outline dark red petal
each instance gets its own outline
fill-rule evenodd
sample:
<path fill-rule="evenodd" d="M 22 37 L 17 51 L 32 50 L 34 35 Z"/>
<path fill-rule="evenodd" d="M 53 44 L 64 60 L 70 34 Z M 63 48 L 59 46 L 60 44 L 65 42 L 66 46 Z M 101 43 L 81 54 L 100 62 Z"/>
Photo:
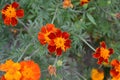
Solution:
<path fill-rule="evenodd" d="M 96 53 L 99 53 L 100 52 L 100 48 L 97 48 L 96 51 Z"/>
<path fill-rule="evenodd" d="M 48 45 L 48 49 L 50 53 L 51 53 L 55 52 L 56 48 L 56 46 L 54 46 Z"/>
<path fill-rule="evenodd" d="M 55 39 L 56 37 L 57 36 L 53 33 L 51 33 L 47 36 L 51 39 Z"/>
<path fill-rule="evenodd" d="M 12 5 L 12 7 L 16 8 L 20 7 L 19 6 L 18 2 L 13 2 Z"/>
<path fill-rule="evenodd" d="M 3 9 L 4 10 L 6 10 L 10 5 L 7 4 Z"/>
<path fill-rule="evenodd" d="M 105 59 L 104 62 L 108 63 L 108 59 Z"/>
<path fill-rule="evenodd" d="M 99 58 L 100 57 L 100 53 L 94 53 L 93 56 L 93 58 Z"/>
<path fill-rule="evenodd" d="M 9 26 L 11 22 L 11 18 L 9 18 L 5 17 L 4 21 L 4 25 L 5 24 Z"/>
<path fill-rule="evenodd" d="M 102 63 L 104 59 L 101 57 L 99 58 L 97 63 L 100 64 Z"/>
<path fill-rule="evenodd" d="M 12 17 L 14 18 L 11 18 L 11 24 L 12 26 L 16 26 L 18 22 L 16 18 Z"/>
<path fill-rule="evenodd" d="M 114 77 L 118 75 L 120 73 L 115 71 L 117 70 L 112 69 L 111 71 L 110 69 L 110 75 Z"/>
<path fill-rule="evenodd" d="M 2 17 L 4 21 L 5 18 L 5 15 L 3 13 Z"/>
<path fill-rule="evenodd" d="M 58 37 L 61 37 L 62 35 L 62 31 L 58 29 L 56 33 L 57 38 Z"/>
<path fill-rule="evenodd" d="M 101 47 L 106 48 L 106 45 L 104 41 L 100 42 Z"/>
<path fill-rule="evenodd" d="M 16 11 L 16 14 L 18 18 L 22 18 L 24 15 L 24 10 L 22 9 L 20 9 Z"/>
<path fill-rule="evenodd" d="M 114 50 L 111 48 L 109 48 L 109 52 L 110 50 L 109 54 L 113 54 Z"/>
<path fill-rule="evenodd" d="M 55 55 L 60 56 L 61 56 L 62 52 L 62 49 L 61 48 L 57 48 L 56 52 L 57 50 L 57 54 Z"/>
<path fill-rule="evenodd" d="M 68 34 L 70 33 L 64 32 L 62 33 L 62 37 L 66 39 L 69 38 L 70 35 Z"/>
<path fill-rule="evenodd" d="M 66 41 L 64 45 L 69 48 L 71 43 L 71 40 L 70 39 L 66 40 Z"/>

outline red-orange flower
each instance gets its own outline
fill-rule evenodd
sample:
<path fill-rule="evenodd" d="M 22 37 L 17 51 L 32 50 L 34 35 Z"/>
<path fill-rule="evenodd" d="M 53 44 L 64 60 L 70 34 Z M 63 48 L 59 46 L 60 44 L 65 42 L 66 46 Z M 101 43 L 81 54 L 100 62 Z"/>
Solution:
<path fill-rule="evenodd" d="M 93 55 L 93 57 L 98 59 L 98 64 L 102 64 L 100 63 L 104 62 L 108 63 L 108 58 L 109 58 L 112 53 L 113 55 L 113 49 L 111 48 L 107 49 L 106 45 L 104 41 L 102 41 L 101 43 L 100 41 L 100 46 L 102 47 L 98 47 Z"/>
<path fill-rule="evenodd" d="M 51 65 L 49 65 L 48 70 L 49 73 L 52 77 L 52 75 L 56 76 L 56 67 L 55 67 Z"/>
<path fill-rule="evenodd" d="M 60 31 L 62 30 L 58 30 L 54 33 L 51 33 L 49 36 L 49 37 L 51 40 L 49 44 L 48 43 L 48 48 L 49 52 L 52 52 L 50 53 L 54 52 L 58 53 L 55 55 L 60 56 L 62 53 L 62 51 L 66 51 L 69 47 L 70 49 L 71 40 L 69 38 L 70 34 L 69 36 L 69 33 L 65 32 Z"/>
<path fill-rule="evenodd" d="M 21 66 L 21 70 L 20 71 L 22 75 L 22 76 L 21 80 L 39 80 L 39 79 L 41 75 L 40 69 L 38 65 L 39 64 L 34 63 L 34 61 L 30 60 L 26 61 L 24 61 L 20 62 Z"/>
<path fill-rule="evenodd" d="M 71 0 L 64 0 L 63 3 L 63 8 L 69 8 L 67 7 L 73 8 L 73 6 L 71 2 Z"/>
<path fill-rule="evenodd" d="M 120 61 L 119 61 L 115 59 L 111 61 L 112 69 L 110 71 L 110 75 L 112 76 L 112 80 L 120 80 Z"/>
<path fill-rule="evenodd" d="M 80 0 L 80 5 L 83 6 L 83 5 L 88 3 L 90 0 Z"/>
<path fill-rule="evenodd" d="M 18 22 L 17 19 L 18 18 L 22 18 L 24 15 L 24 10 L 23 9 L 19 9 L 19 4 L 16 2 L 11 3 L 13 4 L 8 4 L 2 9 L 1 14 L 2 12 L 2 17 L 4 21 L 4 25 L 5 24 L 9 26 L 11 23 L 12 26 L 16 26 Z"/>
<path fill-rule="evenodd" d="M 54 24 L 46 24 L 46 25 L 42 27 L 40 32 L 38 34 L 38 38 L 39 42 L 43 45 L 50 42 L 50 40 L 48 36 L 51 32 L 54 32 L 58 29 L 56 28 L 55 28 Z"/>

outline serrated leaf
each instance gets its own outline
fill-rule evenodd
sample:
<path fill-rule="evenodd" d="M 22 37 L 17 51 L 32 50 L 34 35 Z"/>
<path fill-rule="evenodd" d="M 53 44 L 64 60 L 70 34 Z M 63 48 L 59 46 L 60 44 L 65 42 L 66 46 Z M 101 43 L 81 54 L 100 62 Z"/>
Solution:
<path fill-rule="evenodd" d="M 90 21 L 95 25 L 96 25 L 95 19 L 93 18 L 91 14 L 87 13 L 87 16 Z"/>

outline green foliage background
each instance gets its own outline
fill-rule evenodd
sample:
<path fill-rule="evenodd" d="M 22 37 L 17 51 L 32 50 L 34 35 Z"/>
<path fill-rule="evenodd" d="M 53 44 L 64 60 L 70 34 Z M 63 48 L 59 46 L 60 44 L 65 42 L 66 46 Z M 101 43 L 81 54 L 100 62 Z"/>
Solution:
<path fill-rule="evenodd" d="M 29 58 L 33 59 L 34 61 L 40 65 L 41 69 L 41 80 L 90 80 L 90 73 L 91 69 L 98 66 L 96 63 L 96 59 L 91 58 L 94 51 L 86 44 L 86 42 L 88 43 L 95 48 L 99 47 L 99 42 L 101 41 L 105 41 L 108 47 L 112 47 L 115 51 L 111 58 L 112 59 L 117 58 L 115 59 L 120 59 L 120 55 L 119 57 L 120 51 L 120 20 L 115 17 L 115 14 L 120 12 L 120 1 L 118 0 L 91 0 L 88 5 L 80 6 L 79 4 L 79 0 L 71 0 L 74 7 L 65 9 L 62 6 L 62 0 L 0 0 L 0 11 L 7 3 L 11 3 L 15 1 L 19 2 L 21 8 L 23 8 L 25 12 L 25 14 L 24 18 L 20 19 L 18 25 L 14 27 L 4 25 L 1 15 L 0 18 L 0 49 L 0 63 L 1 63 L 8 59 L 12 59 L 15 61 L 23 60 Z M 56 65 L 57 69 L 57 77 L 51 76 L 48 74 L 47 67 L 51 64 L 53 64 L 55 60 L 55 56 L 53 56 L 49 55 L 46 46 L 42 46 L 37 39 L 37 35 L 40 30 L 41 27 L 46 24 L 52 22 L 53 18 L 55 18 L 54 23 L 56 27 L 61 29 L 61 30 L 69 32 L 71 36 L 70 37 L 72 41 L 71 48 L 60 57 L 57 59 L 62 61 L 64 65 L 60 66 Z M 15 35 L 10 29 L 17 30 L 17 32 Z"/>

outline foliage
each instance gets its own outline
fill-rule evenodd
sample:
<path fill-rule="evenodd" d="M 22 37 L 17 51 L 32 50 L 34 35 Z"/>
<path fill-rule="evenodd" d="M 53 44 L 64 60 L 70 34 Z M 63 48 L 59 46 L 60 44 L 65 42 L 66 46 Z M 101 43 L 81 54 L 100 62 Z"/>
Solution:
<path fill-rule="evenodd" d="M 98 48 L 100 41 L 105 41 L 108 47 L 112 47 L 114 50 L 114 54 L 110 57 L 110 61 L 115 58 L 116 59 L 120 60 L 119 51 L 120 53 L 120 41 L 119 43 L 120 37 L 120 16 L 118 19 L 115 14 L 120 12 L 120 1 L 118 0 L 92 0 L 87 4 L 80 6 L 80 1 L 78 0 L 71 0 L 71 4 L 72 3 L 74 7 L 72 8 L 68 8 L 64 9 L 62 4 L 63 0 L 0 0 L 0 10 L 8 3 L 13 3 L 11 2 L 17 1 L 20 5 L 21 8 L 24 9 L 24 18 L 18 19 L 18 23 L 16 27 L 10 26 L 6 26 L 3 21 L 1 13 L 0 20 L 0 27 L 1 25 L 0 32 L 0 63 L 4 62 L 8 59 L 12 59 L 15 61 L 19 61 L 27 59 L 32 59 L 37 63 L 40 65 L 41 71 L 41 80 L 90 80 L 90 75 L 92 67 L 93 68 L 98 68 L 97 61 L 91 56 L 94 52 L 94 48 Z M 47 49 L 47 45 L 41 45 L 37 39 L 38 33 L 43 25 L 45 25 L 48 23 L 53 23 L 56 27 L 61 29 L 63 31 L 70 33 L 70 38 L 72 41 L 71 48 L 62 54 L 62 55 L 57 59 L 62 61 L 62 66 L 60 66 L 56 65 L 57 72 L 57 76 L 50 76 L 47 70 L 49 65 L 51 65 L 55 63 L 56 59 L 55 55 L 50 55 L 50 54 Z M 109 76 L 109 75 L 103 79 L 107 80 Z M 104 69 L 104 66 L 100 68 Z"/>

